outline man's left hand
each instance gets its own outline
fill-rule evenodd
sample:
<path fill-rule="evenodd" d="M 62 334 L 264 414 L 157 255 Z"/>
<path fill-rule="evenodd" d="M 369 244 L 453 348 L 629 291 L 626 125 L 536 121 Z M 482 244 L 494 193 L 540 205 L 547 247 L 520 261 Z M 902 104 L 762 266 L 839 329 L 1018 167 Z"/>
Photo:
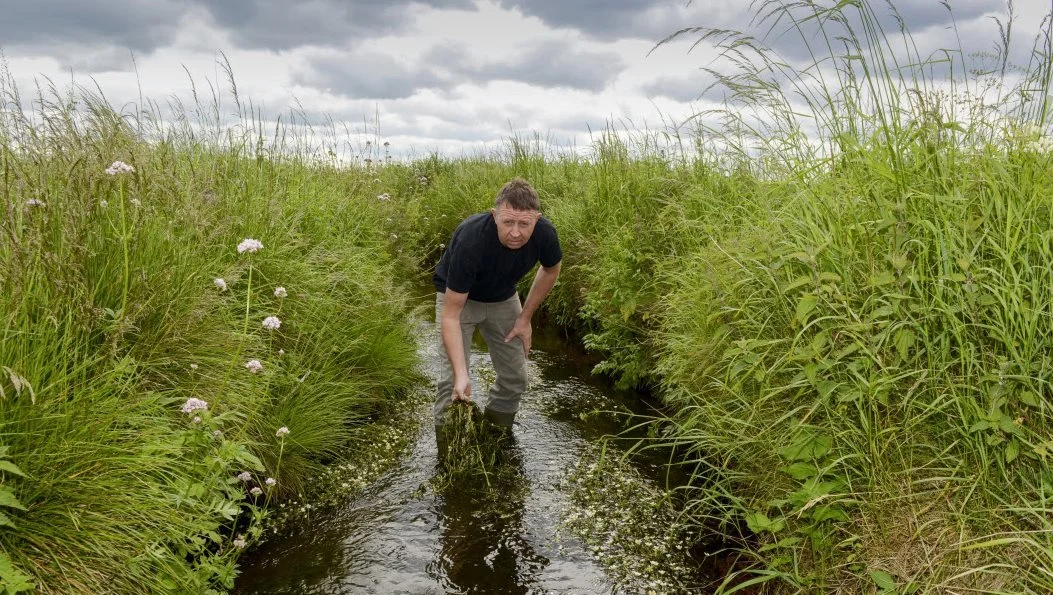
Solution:
<path fill-rule="evenodd" d="M 504 338 L 505 343 L 510 341 L 515 337 L 519 337 L 522 343 L 524 352 L 524 357 L 529 357 L 529 351 L 531 346 L 532 334 L 532 328 L 529 319 L 524 320 L 520 318 L 516 320 L 512 329 Z"/>

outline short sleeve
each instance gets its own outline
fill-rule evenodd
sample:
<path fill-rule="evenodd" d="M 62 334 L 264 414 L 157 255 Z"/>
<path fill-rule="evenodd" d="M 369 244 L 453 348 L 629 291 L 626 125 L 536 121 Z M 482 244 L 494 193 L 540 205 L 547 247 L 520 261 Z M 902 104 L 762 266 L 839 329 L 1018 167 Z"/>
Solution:
<path fill-rule="evenodd" d="M 545 235 L 542 242 L 540 242 L 538 256 L 541 266 L 548 268 L 554 266 L 560 262 L 563 256 L 561 247 L 555 227 L 546 219 L 542 219 L 548 224 L 544 226 Z"/>

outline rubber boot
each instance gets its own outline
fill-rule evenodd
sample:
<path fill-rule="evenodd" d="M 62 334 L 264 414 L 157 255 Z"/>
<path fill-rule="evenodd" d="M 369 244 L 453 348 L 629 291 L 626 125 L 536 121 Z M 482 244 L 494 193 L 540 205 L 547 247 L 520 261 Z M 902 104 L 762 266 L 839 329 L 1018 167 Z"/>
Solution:
<path fill-rule="evenodd" d="M 484 419 L 488 420 L 493 425 L 506 430 L 510 432 L 513 426 L 515 415 L 515 413 L 509 413 L 497 412 L 488 408 L 484 412 Z"/>
<path fill-rule="evenodd" d="M 445 425 L 435 425 L 435 435 L 437 450 L 437 461 L 440 466 L 445 466 L 446 461 L 449 454 L 449 441 L 448 432 Z"/>

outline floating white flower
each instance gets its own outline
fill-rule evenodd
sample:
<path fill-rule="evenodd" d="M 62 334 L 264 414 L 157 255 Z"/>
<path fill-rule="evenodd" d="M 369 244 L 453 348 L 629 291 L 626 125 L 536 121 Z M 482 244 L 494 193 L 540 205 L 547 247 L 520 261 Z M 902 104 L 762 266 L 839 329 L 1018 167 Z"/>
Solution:
<path fill-rule="evenodd" d="M 212 432 L 212 435 L 217 438 L 219 438 L 223 437 L 223 433 L 221 430 L 217 429 Z"/>
<path fill-rule="evenodd" d="M 183 413 L 189 414 L 195 411 L 208 409 L 208 404 L 206 401 L 196 398 L 189 398 L 184 404 L 181 409 Z"/>
<path fill-rule="evenodd" d="M 276 298 L 282 299 L 286 298 L 288 294 L 286 289 L 281 286 L 275 288 L 274 294 Z"/>
<path fill-rule="evenodd" d="M 268 316 L 263 320 L 262 325 L 265 329 L 272 330 L 277 330 L 281 325 L 280 319 L 274 316 Z"/>
<path fill-rule="evenodd" d="M 192 363 L 188 366 L 193 370 L 197 370 L 199 368 L 198 364 L 194 363 Z"/>
<path fill-rule="evenodd" d="M 134 173 L 135 170 L 133 166 L 118 160 L 113 162 L 105 171 L 106 174 L 112 176 L 127 173 Z"/>
<path fill-rule="evenodd" d="M 254 496 L 259 496 L 263 494 L 263 490 L 259 487 L 253 487 L 250 491 L 250 493 Z"/>
<path fill-rule="evenodd" d="M 237 479 L 243 482 L 248 482 L 252 480 L 252 476 L 250 472 L 246 471 L 243 471 L 236 476 Z"/>
<path fill-rule="evenodd" d="M 140 207 L 141 205 L 141 201 L 137 198 L 132 198 L 130 202 L 131 202 L 132 205 L 136 207 Z"/>
<path fill-rule="evenodd" d="M 263 244 L 258 240 L 250 238 L 247 238 L 238 244 L 237 248 L 238 254 L 246 252 L 253 253 L 264 248 Z"/>
<path fill-rule="evenodd" d="M 263 368 L 263 367 L 260 361 L 255 359 L 247 362 L 244 367 L 254 374 L 260 372 Z"/>
<path fill-rule="evenodd" d="M 200 416 L 194 416 L 193 420 L 192 418 L 192 423 L 196 424 L 200 424 L 202 420 Z"/>
<path fill-rule="evenodd" d="M 108 201 L 104 199 L 103 199 L 99 201 L 99 206 L 104 208 L 108 207 Z"/>
<path fill-rule="evenodd" d="M 284 355 L 285 353 L 284 349 L 279 349 L 278 351 L 278 355 Z"/>
<path fill-rule="evenodd" d="M 278 437 L 282 437 L 289 434 L 290 433 L 289 429 L 285 426 L 281 426 L 276 432 L 276 436 Z"/>
<path fill-rule="evenodd" d="M 223 278 L 215 278 L 214 283 L 220 291 L 228 291 L 228 286 L 226 282 Z"/>
<path fill-rule="evenodd" d="M 24 205 L 31 207 L 43 207 L 47 205 L 44 201 L 34 198 L 26 201 Z"/>
<path fill-rule="evenodd" d="M 383 193 L 379 195 L 378 194 L 377 199 L 381 201 L 386 201 L 390 199 L 390 195 L 387 193 Z"/>
<path fill-rule="evenodd" d="M 240 537 L 233 540 L 233 544 L 236 548 L 240 549 L 244 549 L 247 544 L 246 540 Z"/>
<path fill-rule="evenodd" d="M 277 484 L 276 479 L 272 478 L 273 477 L 269 477 L 265 480 L 265 484 L 269 486 L 273 486 Z"/>

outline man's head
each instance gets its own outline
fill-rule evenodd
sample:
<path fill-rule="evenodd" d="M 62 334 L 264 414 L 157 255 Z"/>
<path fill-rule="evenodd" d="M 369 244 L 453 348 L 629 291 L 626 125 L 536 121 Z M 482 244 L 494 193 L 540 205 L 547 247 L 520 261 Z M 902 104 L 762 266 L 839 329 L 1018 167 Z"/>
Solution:
<path fill-rule="evenodd" d="M 497 195 L 492 212 L 501 244 L 511 249 L 517 249 L 523 247 L 531 237 L 537 221 L 541 215 L 539 208 L 539 198 L 535 190 L 524 180 L 520 178 L 514 178 L 503 186 Z"/>

